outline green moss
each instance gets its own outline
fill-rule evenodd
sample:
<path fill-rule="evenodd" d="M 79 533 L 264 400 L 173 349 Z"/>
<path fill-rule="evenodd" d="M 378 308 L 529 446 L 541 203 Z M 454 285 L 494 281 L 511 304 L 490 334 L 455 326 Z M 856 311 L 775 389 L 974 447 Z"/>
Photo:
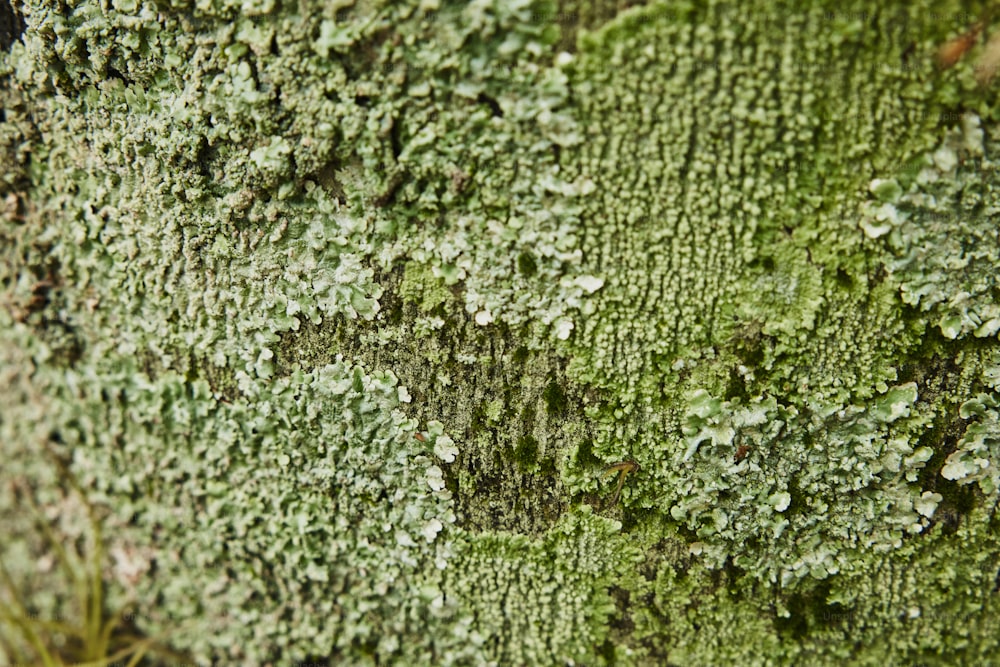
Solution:
<path fill-rule="evenodd" d="M 551 456 L 548 456 L 543 458 L 539 461 L 538 470 L 541 475 L 548 476 L 555 476 L 558 472 L 555 458 Z"/>
<path fill-rule="evenodd" d="M 593 454 L 593 441 L 589 439 L 585 439 L 579 443 L 574 453 L 574 461 L 576 465 L 581 468 L 591 468 L 599 464 L 600 460 Z"/>
<path fill-rule="evenodd" d="M 456 567 L 443 571 L 444 587 L 459 599 L 468 600 L 469 624 L 459 627 L 457 641 L 487 646 L 495 660 L 504 664 L 545 664 L 568 662 L 594 664 L 598 659 L 597 651 L 608 635 L 608 618 L 615 611 L 606 588 L 635 564 L 637 550 L 623 541 L 616 523 L 593 514 L 585 509 L 563 517 L 543 539 L 536 541 L 501 535 L 468 536 L 456 550 Z M 565 628 L 566 632 L 552 633 L 552 627 Z M 510 614 L 511 604 L 521 612 Z M 484 577 L 491 583 L 483 587 Z"/>
<path fill-rule="evenodd" d="M 527 347 L 521 345 L 516 348 L 512 354 L 512 361 L 517 364 L 523 364 L 530 358 L 530 353 Z"/>
<path fill-rule="evenodd" d="M 433 276 L 429 268 L 414 262 L 409 262 L 405 265 L 403 277 L 399 287 L 399 296 L 406 302 L 416 304 L 423 311 L 428 313 L 436 311 L 442 306 L 451 301 L 452 295 L 441 280 Z"/>
<path fill-rule="evenodd" d="M 766 335 L 780 333 L 786 344 L 775 353 L 795 358 L 804 345 L 830 345 L 863 305 L 864 291 L 849 299 L 835 296 L 832 278 L 838 270 L 870 287 L 862 239 L 843 230 L 844 217 L 855 216 L 864 202 L 858 188 L 937 141 L 933 63 L 923 58 L 910 69 L 861 64 L 899 61 L 915 39 L 930 49 L 936 28 L 926 23 L 920 10 L 873 13 L 870 22 L 838 26 L 826 16 L 850 16 L 852 9 L 774 5 L 750 13 L 739 32 L 726 31 L 722 18 L 741 13 L 734 5 L 722 3 L 670 13 L 654 8 L 637 10 L 588 39 L 567 70 L 581 96 L 581 111 L 589 140 L 562 152 L 567 175 L 592 178 L 598 193 L 616 193 L 585 200 L 586 217 L 600 224 L 587 227 L 582 241 L 588 270 L 601 276 L 600 265 L 615 266 L 616 280 L 594 296 L 596 314 L 574 340 L 573 376 L 638 395 L 657 356 L 673 361 L 706 356 L 730 335 L 732 318 L 760 322 Z M 858 350 L 849 363 L 859 376 L 846 387 L 862 391 L 888 370 L 890 351 L 872 336 L 873 330 L 900 329 L 890 308 L 875 325 L 870 317 L 852 324 Z M 655 91 L 675 109 L 707 109 L 691 120 L 682 112 L 657 117 L 648 94 L 620 95 L 623 79 L 631 91 Z M 810 34 L 810 45 L 789 43 L 781 50 L 768 35 L 769 19 L 782 15 L 795 38 Z M 817 390 L 843 392 L 832 366 L 810 375 Z M 639 175 L 616 167 L 616 161 L 641 155 Z M 827 166 L 849 155 L 856 169 L 830 171 Z M 767 120 L 778 120 L 787 140 L 778 142 Z M 674 44 L 671 59 L 661 58 L 654 44 Z M 925 92 L 915 97 L 884 95 L 885 89 Z M 857 113 L 858 100 L 883 108 Z M 859 140 L 874 135 L 891 138 L 891 142 Z M 722 89 L 730 102 L 713 104 Z M 691 23 L 699 25 L 699 37 L 687 31 Z M 643 57 L 624 58 L 626 51 Z"/>
<path fill-rule="evenodd" d="M 518 270 L 526 277 L 531 277 L 535 275 L 537 271 L 537 264 L 533 255 L 529 252 L 522 252 L 517 259 Z"/>
<path fill-rule="evenodd" d="M 538 462 L 539 450 L 538 440 L 529 434 L 519 438 L 513 453 L 514 459 L 518 466 L 523 470 L 530 470 L 534 468 Z"/>
<path fill-rule="evenodd" d="M 546 404 L 546 409 L 549 415 L 557 416 L 565 413 L 567 406 L 567 398 L 562 388 L 559 383 L 555 381 L 550 381 L 542 394 Z"/>

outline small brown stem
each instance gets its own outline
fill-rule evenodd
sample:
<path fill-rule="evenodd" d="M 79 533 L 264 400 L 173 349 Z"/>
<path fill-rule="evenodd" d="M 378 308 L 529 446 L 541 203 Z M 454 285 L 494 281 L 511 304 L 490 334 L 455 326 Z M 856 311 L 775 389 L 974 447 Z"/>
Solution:
<path fill-rule="evenodd" d="M 620 475 L 617 483 L 615 492 L 611 501 L 610 506 L 614 506 L 618 501 L 624 482 L 625 476 L 630 472 L 638 471 L 640 468 L 639 464 L 632 460 L 627 460 L 609 466 L 604 473 L 604 477 L 617 471 Z"/>

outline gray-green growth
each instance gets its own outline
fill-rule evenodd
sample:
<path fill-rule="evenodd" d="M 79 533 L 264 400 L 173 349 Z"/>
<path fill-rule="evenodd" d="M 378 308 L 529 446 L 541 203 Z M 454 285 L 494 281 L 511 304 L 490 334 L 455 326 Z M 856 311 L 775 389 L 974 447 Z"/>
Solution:
<path fill-rule="evenodd" d="M 938 71 L 933 55 L 985 11 L 979 3 L 670 3 L 631 8 L 541 1 L 278 3 L 168 0 L 60 3 L 34 0 L 14 5 L 28 28 L 0 57 L 2 240 L 0 439 L 6 477 L 31 484 L 55 524 L 63 512 L 59 480 L 39 453 L 43 442 L 61 453 L 107 516 L 109 606 L 136 609 L 135 625 L 150 636 L 190 623 L 171 643 L 200 663 L 265 664 L 324 658 L 359 664 L 632 664 L 984 662 L 1000 654 L 997 518 L 1000 453 L 1000 247 L 995 228 L 1000 129 L 994 90 L 975 84 L 977 45 L 953 70 Z M 45 547 L 5 490 L 0 505 L 7 539 L 0 551 L 41 616 L 59 615 L 69 593 L 44 582 Z M 615 506 L 605 466 L 636 460 Z"/>

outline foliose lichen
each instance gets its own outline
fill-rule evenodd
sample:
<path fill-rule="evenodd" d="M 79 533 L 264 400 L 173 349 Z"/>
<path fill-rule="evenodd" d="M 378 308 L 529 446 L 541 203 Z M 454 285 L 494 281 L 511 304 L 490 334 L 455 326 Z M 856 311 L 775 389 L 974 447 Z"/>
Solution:
<path fill-rule="evenodd" d="M 170 641 L 200 662 L 259 664 L 311 659 L 409 664 L 569 663 L 898 662 L 951 654 L 972 663 L 996 654 L 997 482 L 996 236 L 991 231 L 996 95 L 977 87 L 971 59 L 941 73 L 932 57 L 940 44 L 973 24 L 973 3 L 706 3 L 624 8 L 538 1 L 449 3 L 118 2 L 27 2 L 16 7 L 28 28 L 0 57 L 4 214 L 2 352 L 11 369 L 0 428 L 10 475 L 32 481 L 57 509 L 59 480 L 33 457 L 41 443 L 60 451 L 107 515 L 118 565 L 107 573 L 113 596 L 138 602 L 138 625 L 148 633 L 193 624 Z M 43 610 L 58 612 L 60 596 L 40 586 L 31 526 L 13 519 L 3 562 L 16 562 Z M 635 461 L 614 507 L 601 467 Z M 4 516 L 14 516 L 15 494 L 0 495 Z"/>
<path fill-rule="evenodd" d="M 961 115 L 961 122 L 928 157 L 909 190 L 904 193 L 897 185 L 884 203 L 873 206 L 863 222 L 866 233 L 873 238 L 884 237 L 893 254 L 887 266 L 899 284 L 904 302 L 932 315 L 943 336 L 952 339 L 972 335 L 979 338 L 995 336 L 1000 329 L 1000 307 L 997 300 L 996 276 L 1000 263 L 995 237 L 994 219 L 998 210 L 997 160 L 998 147 L 995 128 L 984 128 L 978 115 L 968 112 Z"/>

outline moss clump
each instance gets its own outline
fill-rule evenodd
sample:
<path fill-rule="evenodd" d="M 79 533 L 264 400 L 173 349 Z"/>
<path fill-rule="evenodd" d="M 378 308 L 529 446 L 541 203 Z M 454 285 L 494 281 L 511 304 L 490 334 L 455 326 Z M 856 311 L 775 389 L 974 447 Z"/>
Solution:
<path fill-rule="evenodd" d="M 427 267 L 420 265 L 415 262 L 408 262 L 405 266 L 402 280 L 399 286 L 399 296 L 406 302 L 415 304 L 425 313 L 437 313 L 441 311 L 443 306 L 451 301 L 453 296 L 440 278 L 435 278 Z"/>
<path fill-rule="evenodd" d="M 553 380 L 548 383 L 543 393 L 543 397 L 545 401 L 547 413 L 551 416 L 559 416 L 564 414 L 567 408 L 567 398 L 561 385 L 557 382 Z"/>
<path fill-rule="evenodd" d="M 513 452 L 514 460 L 522 470 L 529 470 L 534 468 L 538 462 L 539 452 L 539 445 L 537 439 L 533 436 L 529 434 L 519 438 Z"/>
<path fill-rule="evenodd" d="M 518 269 L 523 276 L 527 277 L 531 277 L 535 275 L 537 271 L 537 264 L 533 255 L 529 252 L 522 252 L 518 257 L 517 261 Z"/>
<path fill-rule="evenodd" d="M 523 364 L 530 358 L 530 353 L 527 347 L 521 345 L 516 348 L 513 352 L 511 356 L 512 361 L 517 364 Z"/>

